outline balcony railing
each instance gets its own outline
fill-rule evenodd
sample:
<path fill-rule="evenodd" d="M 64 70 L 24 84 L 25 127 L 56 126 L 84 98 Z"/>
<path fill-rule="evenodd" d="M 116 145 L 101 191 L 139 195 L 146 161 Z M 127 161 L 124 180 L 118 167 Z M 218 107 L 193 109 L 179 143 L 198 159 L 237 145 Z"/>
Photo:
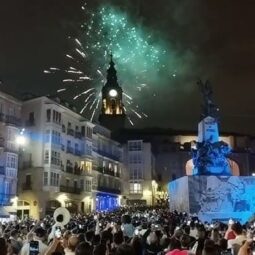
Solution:
<path fill-rule="evenodd" d="M 112 169 L 104 167 L 99 167 L 95 168 L 95 170 L 103 174 L 112 175 L 110 176 L 120 177 L 120 175 L 117 171 L 117 173 L 114 173 L 114 171 Z"/>
<path fill-rule="evenodd" d="M 75 194 L 79 194 L 81 193 L 81 189 L 80 189 L 76 187 L 62 186 L 60 186 L 60 192 L 63 192 Z"/>
<path fill-rule="evenodd" d="M 32 183 L 23 183 L 22 186 L 22 190 L 24 191 L 28 190 L 32 190 Z"/>
<path fill-rule="evenodd" d="M 82 168 L 75 166 L 74 169 L 74 174 L 77 175 L 81 175 L 82 173 Z"/>
<path fill-rule="evenodd" d="M 120 160 L 120 156 L 114 155 L 110 153 L 106 152 L 102 150 L 96 149 L 93 150 L 95 151 L 100 155 L 106 157 L 107 157 L 113 160 L 118 161 Z"/>
<path fill-rule="evenodd" d="M 66 172 L 69 173 L 73 173 L 74 168 L 71 166 L 66 166 Z"/>
<path fill-rule="evenodd" d="M 5 167 L 4 166 L 0 166 L 0 175 L 5 175 Z"/>
<path fill-rule="evenodd" d="M 74 136 L 74 130 L 69 128 L 67 130 L 67 135 Z"/>
<path fill-rule="evenodd" d="M 69 153 L 73 154 L 74 153 L 74 149 L 72 147 L 68 146 L 67 145 L 66 152 Z"/>
<path fill-rule="evenodd" d="M 81 132 L 79 132 L 75 131 L 75 138 L 81 139 L 82 137 L 82 136 Z"/>
<path fill-rule="evenodd" d="M 99 191 L 104 192 L 117 194 L 121 194 L 121 190 L 116 188 L 111 188 L 102 186 L 98 186 L 97 189 Z"/>
<path fill-rule="evenodd" d="M 10 115 L 6 115 L 5 117 L 5 121 L 8 125 L 9 124 L 17 126 L 20 126 L 21 124 L 21 119 L 18 118 L 14 116 Z"/>

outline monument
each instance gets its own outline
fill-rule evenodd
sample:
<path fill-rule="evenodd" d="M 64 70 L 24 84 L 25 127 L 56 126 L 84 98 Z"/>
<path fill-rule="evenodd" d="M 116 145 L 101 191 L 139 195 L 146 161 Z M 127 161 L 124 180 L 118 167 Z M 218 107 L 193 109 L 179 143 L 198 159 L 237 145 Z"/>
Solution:
<path fill-rule="evenodd" d="M 170 200 L 170 210 L 184 211 L 192 214 L 196 214 L 202 221 L 228 221 L 230 217 L 244 223 L 252 216 L 255 211 L 255 177 L 249 176 L 233 176 L 230 161 L 228 157 L 231 152 L 229 145 L 219 139 L 218 119 L 219 111 L 218 107 L 214 104 L 212 98 L 213 92 L 210 83 L 199 81 L 198 85 L 203 97 L 203 101 L 201 119 L 198 125 L 198 137 L 194 148 L 192 148 L 192 156 L 193 166 L 192 175 L 182 177 L 170 182 L 168 185 Z"/>

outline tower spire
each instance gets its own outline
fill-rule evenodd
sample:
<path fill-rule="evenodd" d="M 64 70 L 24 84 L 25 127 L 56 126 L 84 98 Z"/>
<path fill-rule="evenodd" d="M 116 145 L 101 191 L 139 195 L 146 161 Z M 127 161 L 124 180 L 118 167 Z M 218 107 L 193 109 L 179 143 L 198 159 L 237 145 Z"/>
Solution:
<path fill-rule="evenodd" d="M 109 69 L 108 67 L 107 74 L 107 81 L 105 85 L 107 86 L 108 85 L 115 86 L 119 86 L 118 82 L 117 81 L 117 72 L 114 66 L 115 66 L 115 63 L 113 61 L 113 55 L 111 52 L 110 56 Z"/>

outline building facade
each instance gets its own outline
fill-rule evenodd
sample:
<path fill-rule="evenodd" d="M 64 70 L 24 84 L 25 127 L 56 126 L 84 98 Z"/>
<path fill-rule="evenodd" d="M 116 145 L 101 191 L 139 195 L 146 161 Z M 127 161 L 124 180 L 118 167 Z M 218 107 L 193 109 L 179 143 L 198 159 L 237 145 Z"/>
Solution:
<path fill-rule="evenodd" d="M 20 127 L 21 122 L 20 118 L 21 110 L 21 102 L 13 97 L 0 91 L 0 207 L 6 206 L 4 207 L 8 212 L 13 213 L 12 209 L 11 204 L 16 195 L 17 184 L 18 160 L 19 149 L 18 138 L 21 130 Z"/>
<path fill-rule="evenodd" d="M 124 178 L 123 197 L 125 197 L 125 203 L 128 205 L 148 205 L 150 206 L 154 204 L 155 193 L 156 183 L 154 179 L 155 177 L 155 159 L 151 149 L 151 144 L 147 143 L 142 140 L 128 140 L 126 144 L 124 144 L 124 162 L 126 169 Z"/>
<path fill-rule="evenodd" d="M 97 178 L 98 174 L 94 166 L 97 165 L 98 151 L 97 144 L 98 136 L 94 131 L 95 125 L 82 117 L 74 109 L 70 109 L 68 104 L 63 105 L 58 99 L 52 99 L 45 97 L 39 97 L 23 102 L 22 112 L 22 116 L 25 126 L 25 132 L 28 142 L 23 154 L 20 165 L 19 178 L 19 188 L 17 208 L 17 215 L 21 218 L 28 214 L 34 218 L 40 218 L 46 214 L 51 213 L 58 207 L 62 206 L 67 208 L 71 212 L 80 212 L 84 213 L 101 208 L 97 206 L 98 194 Z M 106 190 L 106 197 L 111 195 L 111 190 Z M 119 170 L 120 161 L 116 160 L 115 164 Z M 119 199 L 112 207 L 118 206 Z M 113 178 L 120 179 L 119 175 Z M 102 174 L 107 175 L 104 171 Z"/>

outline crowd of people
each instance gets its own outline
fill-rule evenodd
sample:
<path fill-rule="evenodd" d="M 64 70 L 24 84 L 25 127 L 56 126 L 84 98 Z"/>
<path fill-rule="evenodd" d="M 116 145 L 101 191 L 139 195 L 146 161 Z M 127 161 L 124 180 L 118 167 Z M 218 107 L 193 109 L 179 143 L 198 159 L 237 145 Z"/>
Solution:
<path fill-rule="evenodd" d="M 71 220 L 64 226 L 55 222 L 53 217 L 48 216 L 40 221 L 35 221 L 31 219 L 0 224 L 0 255 L 115 255 L 187 255 L 191 254 L 196 255 L 248 255 L 253 253 L 253 232 L 255 232 L 253 221 L 243 225 L 230 219 L 228 223 L 216 222 L 210 224 L 206 222 L 202 223 L 196 216 L 192 216 L 185 213 L 171 212 L 167 209 L 139 208 L 123 208 L 113 212 L 97 213 L 86 215 L 72 215 Z"/>

